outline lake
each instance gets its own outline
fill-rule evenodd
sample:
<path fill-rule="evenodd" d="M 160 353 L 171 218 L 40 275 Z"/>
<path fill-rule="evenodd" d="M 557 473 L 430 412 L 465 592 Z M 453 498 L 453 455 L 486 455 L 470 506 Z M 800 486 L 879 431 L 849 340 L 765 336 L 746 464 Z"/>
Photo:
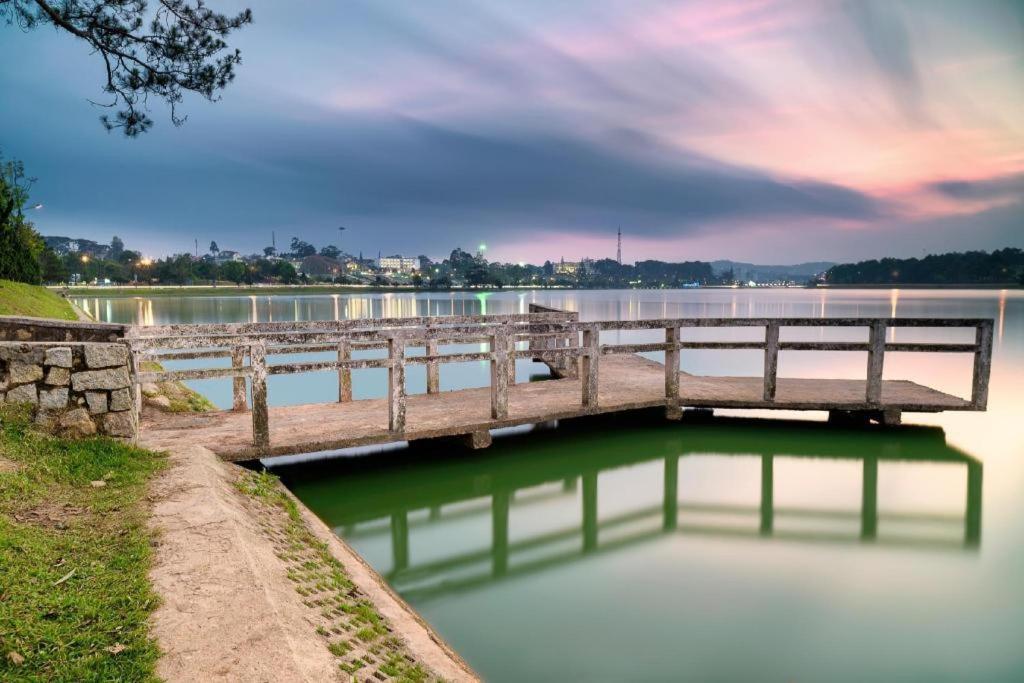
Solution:
<path fill-rule="evenodd" d="M 1017 290 L 714 290 L 563 291 L 247 297 L 105 298 L 75 300 L 102 321 L 144 323 L 289 320 L 523 312 L 534 302 L 580 312 L 583 320 L 709 316 L 813 316 L 990 317 L 995 319 L 994 355 L 988 413 L 906 414 L 904 428 L 843 429 L 823 424 L 823 414 L 717 411 L 716 418 L 667 423 L 657 415 L 624 416 L 541 427 L 496 438 L 491 449 L 469 453 L 436 444 L 323 462 L 273 465 L 286 484 L 369 562 L 489 681 L 820 681 L 1024 681 L 1024 293 Z M 962 396 L 969 392 L 971 358 L 954 355 L 886 354 L 885 377 L 913 379 Z M 783 352 L 778 371 L 784 377 L 864 377 L 864 353 Z M 682 369 L 695 373 L 760 375 L 761 351 L 682 351 Z M 274 405 L 335 400 L 335 375 L 272 376 L 269 394 Z M 442 389 L 487 385 L 487 366 L 471 363 L 442 368 Z M 964 331 L 900 329 L 899 341 L 972 341 Z M 355 371 L 355 397 L 384 395 L 383 370 Z M 223 407 L 231 403 L 227 380 L 192 383 Z M 783 338 L 864 339 L 848 331 L 810 329 Z M 547 374 L 545 366 L 523 361 L 516 366 L 519 382 Z M 410 372 L 409 392 L 424 391 L 424 378 Z M 728 339 L 753 334 L 740 328 Z"/>

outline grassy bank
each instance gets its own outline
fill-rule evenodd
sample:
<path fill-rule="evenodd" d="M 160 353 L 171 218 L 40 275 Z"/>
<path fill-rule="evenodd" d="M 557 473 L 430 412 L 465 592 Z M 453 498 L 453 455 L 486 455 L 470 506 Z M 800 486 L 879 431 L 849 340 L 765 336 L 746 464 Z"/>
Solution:
<path fill-rule="evenodd" d="M 43 287 L 5 280 L 0 280 L 0 315 L 8 315 L 27 316 L 71 320 L 77 320 L 76 315 L 69 302 L 53 291 Z"/>
<path fill-rule="evenodd" d="M 157 603 L 147 578 L 151 538 L 147 528 L 146 483 L 164 465 L 162 456 L 101 437 L 69 442 L 34 431 L 27 411 L 7 405 L 0 410 L 0 680 L 151 680 L 158 651 L 147 630 L 147 617 Z"/>

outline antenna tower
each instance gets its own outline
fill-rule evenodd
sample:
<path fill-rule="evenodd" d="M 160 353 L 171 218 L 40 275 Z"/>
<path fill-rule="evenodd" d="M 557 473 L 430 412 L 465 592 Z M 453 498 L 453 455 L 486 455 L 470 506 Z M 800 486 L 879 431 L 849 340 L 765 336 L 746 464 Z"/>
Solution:
<path fill-rule="evenodd" d="M 619 226 L 617 234 L 617 261 L 619 265 L 622 265 L 622 237 L 621 226 Z"/>

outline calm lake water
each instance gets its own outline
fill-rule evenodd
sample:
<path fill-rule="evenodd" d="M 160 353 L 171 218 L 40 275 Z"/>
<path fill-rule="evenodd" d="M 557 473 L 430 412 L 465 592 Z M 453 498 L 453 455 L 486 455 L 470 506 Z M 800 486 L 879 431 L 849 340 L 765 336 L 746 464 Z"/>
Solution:
<path fill-rule="evenodd" d="M 531 301 L 579 311 L 583 319 L 713 316 L 821 316 L 991 317 L 997 321 L 989 412 L 904 416 L 907 427 L 846 430 L 822 425 L 823 414 L 724 412 L 712 420 L 667 423 L 656 415 L 582 421 L 496 439 L 490 450 L 466 453 L 434 444 L 391 452 L 274 468 L 292 490 L 360 553 L 489 681 L 1024 681 L 1024 295 L 1019 291 L 841 290 L 687 290 L 394 295 L 154 298 L 77 300 L 102 320 L 148 323 L 320 319 L 438 314 L 524 312 Z M 887 354 L 885 377 L 912 379 L 962 396 L 969 393 L 971 358 L 951 355 Z M 865 354 L 786 352 L 780 357 L 779 376 L 864 377 Z M 334 374 L 271 377 L 270 396 L 275 405 L 335 400 Z M 682 369 L 705 374 L 760 375 L 760 352 L 683 352 Z M 487 385 L 487 367 L 472 363 L 442 369 L 442 388 Z M 355 396 L 384 395 L 383 370 L 356 371 Z M 967 332 L 902 329 L 898 340 L 972 341 Z M 194 383 L 222 406 L 231 403 L 226 380 Z M 866 335 L 808 329 L 782 337 L 863 339 Z M 545 366 L 521 361 L 518 380 L 546 374 Z M 409 391 L 423 391 L 423 377 L 410 373 Z"/>

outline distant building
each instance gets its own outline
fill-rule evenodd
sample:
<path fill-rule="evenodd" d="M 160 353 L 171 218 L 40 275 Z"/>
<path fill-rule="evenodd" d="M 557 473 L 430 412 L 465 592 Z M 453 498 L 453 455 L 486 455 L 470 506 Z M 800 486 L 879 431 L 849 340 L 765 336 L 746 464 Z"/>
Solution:
<path fill-rule="evenodd" d="M 221 250 L 212 258 L 216 263 L 221 264 L 233 261 L 244 261 L 243 257 L 239 252 L 230 250 Z"/>
<path fill-rule="evenodd" d="M 385 272 L 394 273 L 412 273 L 418 270 L 419 266 L 419 260 L 415 258 L 406 258 L 399 255 L 384 257 L 379 257 L 377 265 L 378 269 Z"/>
<path fill-rule="evenodd" d="M 556 275 L 566 275 L 575 276 L 580 270 L 580 263 L 574 262 L 566 262 L 563 258 L 559 263 L 554 265 L 554 271 Z"/>

